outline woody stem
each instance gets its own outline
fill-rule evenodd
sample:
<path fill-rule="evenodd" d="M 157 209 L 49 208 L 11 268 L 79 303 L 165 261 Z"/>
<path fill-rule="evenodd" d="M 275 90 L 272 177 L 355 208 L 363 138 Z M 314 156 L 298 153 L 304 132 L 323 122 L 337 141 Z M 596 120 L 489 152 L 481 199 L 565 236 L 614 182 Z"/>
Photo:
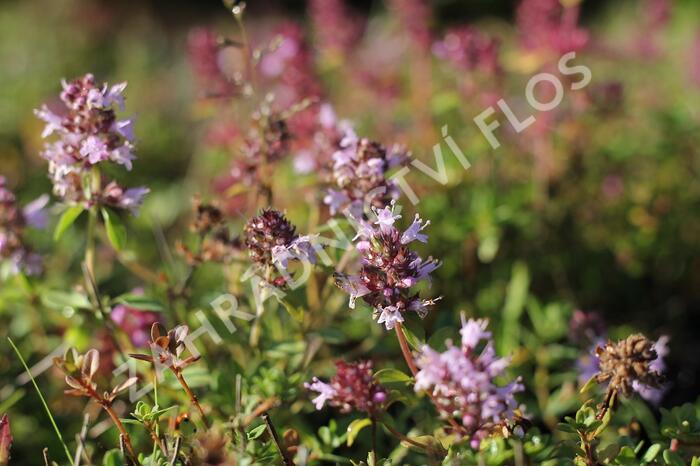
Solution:
<path fill-rule="evenodd" d="M 124 443 L 129 453 L 136 464 L 136 465 L 140 466 L 140 463 L 131 442 L 129 434 L 126 431 L 118 416 L 111 406 L 111 404 L 105 400 L 101 402 L 103 407 L 108 414 L 119 431 L 121 435 L 124 440 Z"/>
<path fill-rule="evenodd" d="M 174 374 L 188 396 L 193 405 L 197 408 L 206 427 L 209 429 L 210 425 L 202 407 L 198 401 L 197 397 L 192 391 L 183 376 L 180 370 L 173 370 Z"/>

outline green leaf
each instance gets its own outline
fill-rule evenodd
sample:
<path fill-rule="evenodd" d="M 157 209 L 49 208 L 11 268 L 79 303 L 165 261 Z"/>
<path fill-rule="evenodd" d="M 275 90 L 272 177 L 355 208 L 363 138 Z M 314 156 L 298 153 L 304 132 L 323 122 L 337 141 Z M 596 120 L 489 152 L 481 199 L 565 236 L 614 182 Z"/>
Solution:
<path fill-rule="evenodd" d="M 387 368 L 376 372 L 374 376 L 376 380 L 383 384 L 396 383 L 406 383 L 411 381 L 412 379 L 410 376 L 399 370 L 395 369 Z"/>
<path fill-rule="evenodd" d="M 127 231 L 118 214 L 104 207 L 101 211 L 103 219 L 105 223 L 106 232 L 109 240 L 113 247 L 118 251 L 123 249 L 126 245 Z"/>
<path fill-rule="evenodd" d="M 648 463 L 654 460 L 661 450 L 662 446 L 659 444 L 653 444 L 653 445 L 649 447 L 645 453 L 642 458 L 643 462 Z"/>
<path fill-rule="evenodd" d="M 163 304 L 156 300 L 142 295 L 128 294 L 118 296 L 113 300 L 116 302 L 131 307 L 137 310 L 161 312 L 165 310 Z"/>
<path fill-rule="evenodd" d="M 66 308 L 83 309 L 88 309 L 92 307 L 91 303 L 85 295 L 77 292 L 67 292 L 56 290 L 46 290 L 41 295 L 42 304 L 50 308 L 61 310 Z"/>
<path fill-rule="evenodd" d="M 113 449 L 108 451 L 103 458 L 103 466 L 121 466 L 123 463 L 121 452 L 117 449 Z"/>
<path fill-rule="evenodd" d="M 596 376 L 594 374 L 581 388 L 579 393 L 583 394 L 589 390 L 597 384 L 596 380 Z"/>
<path fill-rule="evenodd" d="M 405 325 L 401 327 L 409 345 L 412 349 L 416 351 L 420 351 L 424 344 L 424 340 L 420 338 L 411 330 Z"/>
<path fill-rule="evenodd" d="M 373 424 L 370 418 L 366 418 L 354 420 L 348 427 L 347 430 L 347 445 L 348 447 L 352 446 L 357 436 L 362 429 Z"/>
<path fill-rule="evenodd" d="M 503 354 L 508 354 L 516 349 L 520 338 L 520 330 L 521 326 L 519 322 L 528 294 L 530 279 L 528 268 L 523 262 L 516 262 L 513 266 L 511 279 L 508 285 L 506 299 L 502 314 L 503 318 L 502 331 L 502 336 L 500 342 L 500 349 Z"/>
<path fill-rule="evenodd" d="M 298 308 L 293 305 L 287 301 L 283 299 L 279 299 L 279 301 L 284 307 L 293 319 L 298 322 L 303 322 L 304 316 L 304 311 L 302 308 Z"/>
<path fill-rule="evenodd" d="M 264 433 L 266 429 L 266 425 L 263 424 L 254 428 L 247 432 L 247 436 L 248 440 L 254 440 L 258 438 Z"/>
<path fill-rule="evenodd" d="M 663 453 L 663 458 L 665 462 L 668 466 L 684 466 L 685 464 L 681 456 L 677 453 L 667 449 Z"/>
<path fill-rule="evenodd" d="M 54 240 L 57 241 L 61 238 L 64 232 L 74 223 L 84 210 L 83 206 L 72 206 L 65 210 L 61 216 L 58 222 L 54 231 Z"/>

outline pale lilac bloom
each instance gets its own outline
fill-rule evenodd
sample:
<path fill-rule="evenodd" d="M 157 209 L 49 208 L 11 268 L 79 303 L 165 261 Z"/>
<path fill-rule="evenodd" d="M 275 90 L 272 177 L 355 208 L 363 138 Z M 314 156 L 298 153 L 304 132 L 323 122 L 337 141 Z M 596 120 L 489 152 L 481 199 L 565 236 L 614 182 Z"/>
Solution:
<path fill-rule="evenodd" d="M 122 208 L 127 209 L 134 215 L 138 215 L 139 209 L 142 204 L 145 197 L 150 191 L 150 189 L 145 187 L 137 187 L 135 188 L 130 188 L 126 190 L 119 200 L 118 206 Z"/>
<path fill-rule="evenodd" d="M 39 197 L 25 206 L 22 210 L 25 222 L 33 228 L 42 229 L 46 228 L 48 221 L 48 215 L 45 208 L 49 201 L 49 196 L 45 194 Z"/>
<path fill-rule="evenodd" d="M 661 375 L 666 371 L 666 365 L 665 358 L 670 352 L 668 344 L 670 337 L 666 335 L 662 335 L 654 344 L 653 348 L 658 357 L 649 363 L 649 369 L 654 372 Z M 638 392 L 641 397 L 655 405 L 659 404 L 669 388 L 668 384 L 664 384 L 659 387 L 654 387 L 642 384 L 635 380 L 633 382 L 633 389 Z"/>
<path fill-rule="evenodd" d="M 57 131 L 62 131 L 62 118 L 51 111 L 50 111 L 46 105 L 42 105 L 40 109 L 35 110 L 36 116 L 43 120 L 46 124 L 46 125 L 41 135 L 42 138 L 45 138 Z"/>
<path fill-rule="evenodd" d="M 306 383 L 305 386 L 307 389 L 318 392 L 320 394 L 312 400 L 317 410 L 321 410 L 327 401 L 333 398 L 337 393 L 335 389 L 328 384 L 319 380 L 316 376 L 312 379 L 312 383 Z"/>
<path fill-rule="evenodd" d="M 519 378 L 505 385 L 498 385 L 495 380 L 505 375 L 510 359 L 496 356 L 490 332 L 486 331 L 487 320 L 467 320 L 462 315 L 462 344 L 458 347 L 453 345 L 451 340 L 446 341 L 447 349 L 442 354 L 424 344 L 416 363 L 420 369 L 416 376 L 415 390 L 430 392 L 440 411 L 441 417 L 459 420 L 464 429 L 458 434 L 469 436 L 471 447 L 478 448 L 481 441 L 513 420 L 515 410 L 519 407 L 513 395 L 524 389 Z"/>
<path fill-rule="evenodd" d="M 427 235 L 420 233 L 423 229 L 430 225 L 430 220 L 423 222 L 418 214 L 416 214 L 413 222 L 404 232 L 401 237 L 401 244 L 407 244 L 415 240 L 425 243 L 427 242 Z"/>
<path fill-rule="evenodd" d="M 408 158 L 408 153 L 397 146 L 390 151 L 382 145 L 366 138 L 359 139 L 351 127 L 345 126 L 344 134 L 332 156 L 332 179 L 334 186 L 329 190 L 329 194 L 324 198 L 324 202 L 330 206 L 331 214 L 335 215 L 339 212 L 350 212 L 352 216 L 360 218 L 365 214 L 364 209 L 365 205 L 380 208 L 385 206 L 399 197 L 399 191 L 397 183 L 388 176 L 388 171 L 392 168 L 405 162 Z"/>
<path fill-rule="evenodd" d="M 395 326 L 396 323 L 401 323 L 405 321 L 399 309 L 395 306 L 387 306 L 380 309 L 379 319 L 377 319 L 377 323 L 384 324 L 387 330 L 392 330 Z"/>
<path fill-rule="evenodd" d="M 355 300 L 360 297 L 373 308 L 373 317 L 390 331 L 396 324 L 404 321 L 404 313 L 408 311 L 415 312 L 422 318 L 426 316 L 428 310 L 437 300 L 422 300 L 411 288 L 423 280 L 429 281 L 431 272 L 439 266 L 438 262 L 431 258 L 425 260 L 407 246 L 401 239 L 414 236 L 417 228 L 413 226 L 403 232 L 396 228 L 395 221 L 402 216 L 394 214 L 394 205 L 380 209 L 374 209 L 375 222 L 371 223 L 361 218 L 353 218 L 353 224 L 358 229 L 354 240 L 356 250 L 361 254 L 360 269 L 355 275 L 336 274 L 336 284 L 350 295 L 350 308 L 354 308 Z"/>
<path fill-rule="evenodd" d="M 88 206 L 99 204 L 135 211 L 146 192 L 147 188 L 126 189 L 107 179 L 100 180 L 103 188 L 99 193 L 84 189 L 90 184 L 91 168 L 106 162 L 112 162 L 131 170 L 133 159 L 133 125 L 131 119 L 117 120 L 113 106 L 124 109 L 124 91 L 127 83 L 121 83 L 111 86 L 97 84 L 92 74 L 87 74 L 70 82 L 62 81 L 63 90 L 60 95 L 65 111 L 60 114 L 52 112 L 45 105 L 34 111 L 46 124 L 42 137 L 57 136 L 51 141 L 46 143 L 42 155 L 49 163 L 49 176 L 52 181 L 54 193 L 67 203 Z"/>
<path fill-rule="evenodd" d="M 317 235 L 303 235 L 293 240 L 287 245 L 274 246 L 271 251 L 272 258 L 272 262 L 279 265 L 283 269 L 288 269 L 288 260 L 297 260 L 315 265 L 317 259 L 315 247 L 311 244 Z"/>

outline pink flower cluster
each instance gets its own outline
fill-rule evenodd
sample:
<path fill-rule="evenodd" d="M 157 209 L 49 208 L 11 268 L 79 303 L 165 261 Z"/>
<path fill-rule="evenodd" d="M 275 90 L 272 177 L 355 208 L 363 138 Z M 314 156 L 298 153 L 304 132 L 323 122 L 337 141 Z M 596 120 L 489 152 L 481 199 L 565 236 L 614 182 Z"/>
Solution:
<path fill-rule="evenodd" d="M 336 274 L 336 284 L 350 295 L 350 307 L 354 308 L 356 299 L 361 298 L 374 309 L 374 317 L 389 330 L 394 328 L 396 324 L 404 321 L 404 312 L 413 311 L 423 318 L 436 300 L 421 299 L 418 294 L 411 292 L 411 288 L 421 281 L 430 279 L 430 275 L 440 264 L 432 258 L 425 260 L 409 248 L 408 244 L 416 240 L 426 242 L 428 236 L 420 232 L 431 222 L 423 221 L 417 214 L 411 224 L 403 233 L 393 225 L 401 216 L 394 214 L 394 205 L 380 210 L 375 209 L 377 219 L 374 224 L 360 219 L 356 247 L 362 257 L 359 273 L 351 276 Z"/>
<path fill-rule="evenodd" d="M 129 210 L 136 213 L 148 189 L 143 187 L 130 189 L 124 189 L 115 182 L 100 182 L 101 190 L 95 193 L 95 184 L 90 178 L 91 168 L 106 162 L 112 162 L 131 170 L 134 157 L 132 119 L 118 120 L 113 107 L 124 108 L 123 92 L 127 83 L 116 84 L 110 87 L 106 84 L 98 85 L 91 73 L 70 82 L 62 82 L 63 90 L 60 95 L 64 108 L 57 114 L 44 105 L 34 113 L 47 124 L 41 136 L 47 138 L 55 133 L 59 137 L 45 145 L 42 155 L 49 163 L 49 174 L 53 183 L 54 193 L 68 203 L 83 203 L 88 206 L 98 203 Z"/>
<path fill-rule="evenodd" d="M 309 0 L 309 14 L 312 21 L 315 38 L 315 42 L 331 54 L 346 55 L 362 34 L 362 21 L 350 12 L 344 0 Z"/>
<path fill-rule="evenodd" d="M 433 43 L 433 53 L 439 58 L 449 61 L 461 70 L 480 70 L 493 75 L 500 70 L 499 55 L 500 44 L 497 39 L 492 38 L 469 26 L 464 26 L 448 30 L 442 40 Z"/>
<path fill-rule="evenodd" d="M 355 410 L 365 412 L 371 415 L 383 407 L 388 398 L 387 391 L 374 380 L 372 369 L 373 365 L 371 361 L 362 361 L 350 363 L 341 360 L 336 362 L 336 373 L 327 384 L 314 377 L 311 383 L 306 383 L 304 387 L 319 394 L 312 400 L 317 410 L 321 410 L 327 401 L 330 406 L 339 408 L 341 412 L 346 413 Z"/>
<path fill-rule="evenodd" d="M 518 379 L 502 386 L 494 381 L 503 376 L 509 363 L 509 359 L 496 357 L 491 332 L 487 331 L 488 320 L 466 320 L 462 315 L 461 346 L 455 346 L 448 339 L 446 352 L 440 353 L 425 344 L 416 362 L 420 370 L 416 375 L 415 391 L 429 391 L 441 411 L 442 416 L 446 418 L 455 418 L 461 422 L 473 448 L 478 448 L 482 440 L 514 418 L 514 411 L 518 406 L 514 394 L 525 389 Z"/>
<path fill-rule="evenodd" d="M 379 143 L 365 138 L 359 138 L 350 127 L 345 127 L 345 134 L 339 144 L 339 149 L 333 153 L 333 171 L 332 175 L 334 187 L 329 190 L 323 201 L 329 206 L 332 215 L 342 212 L 357 218 L 363 218 L 365 206 L 384 207 L 391 201 L 398 198 L 399 194 L 398 184 L 386 176 L 389 170 L 404 163 L 408 157 L 407 152 L 397 146 L 389 150 Z"/>
<path fill-rule="evenodd" d="M 518 7 L 516 17 L 517 26 L 520 32 L 522 46 L 526 49 L 543 52 L 549 51 L 558 54 L 562 54 L 583 49 L 589 43 L 589 32 L 578 26 L 579 5 L 563 6 L 561 0 L 523 0 Z"/>

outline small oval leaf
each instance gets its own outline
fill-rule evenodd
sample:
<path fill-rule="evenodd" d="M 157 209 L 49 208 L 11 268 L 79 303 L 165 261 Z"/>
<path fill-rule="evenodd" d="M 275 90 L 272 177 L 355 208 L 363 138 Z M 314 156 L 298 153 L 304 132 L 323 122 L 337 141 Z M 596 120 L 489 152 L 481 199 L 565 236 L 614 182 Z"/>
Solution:
<path fill-rule="evenodd" d="M 84 210 L 83 206 L 72 206 L 65 210 L 61 216 L 58 222 L 54 231 L 54 240 L 58 241 L 69 227 L 74 223 Z"/>

